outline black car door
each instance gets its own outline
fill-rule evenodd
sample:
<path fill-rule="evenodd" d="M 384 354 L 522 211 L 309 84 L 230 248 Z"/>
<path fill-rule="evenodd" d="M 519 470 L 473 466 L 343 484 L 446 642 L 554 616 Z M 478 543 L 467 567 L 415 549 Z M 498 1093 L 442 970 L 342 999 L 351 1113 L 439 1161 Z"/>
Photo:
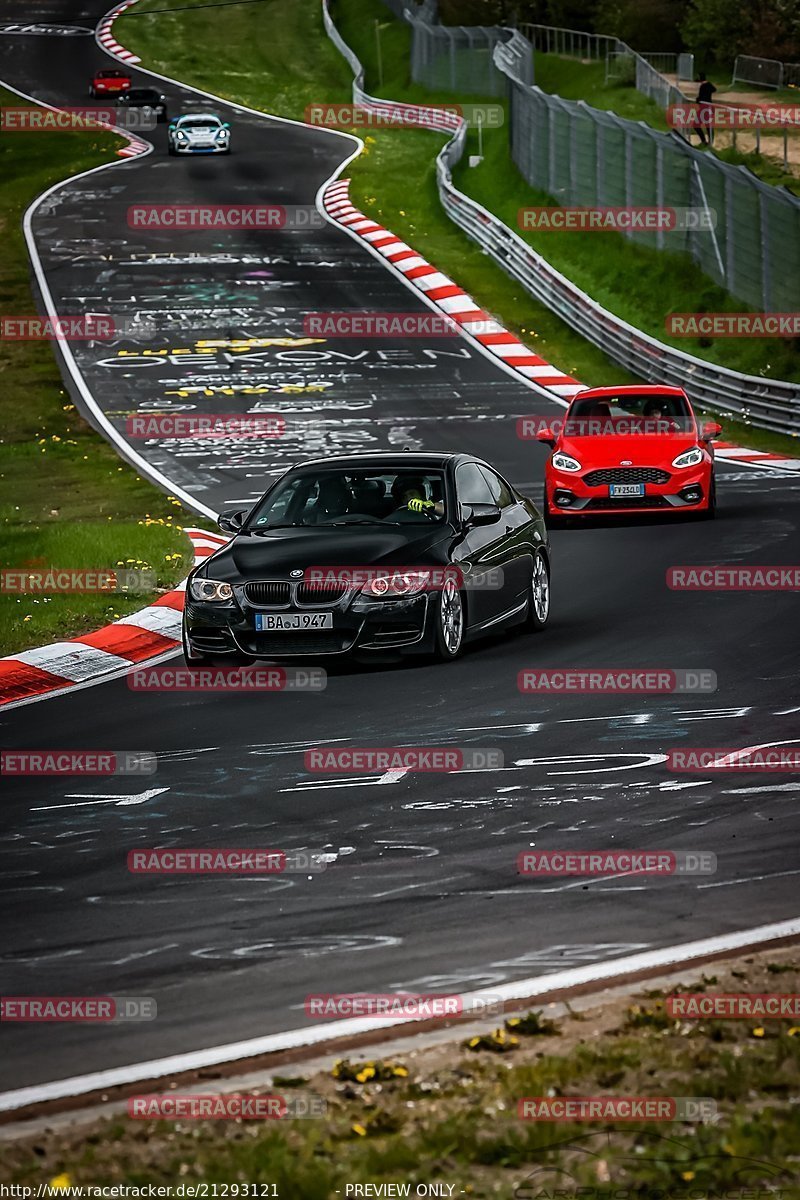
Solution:
<path fill-rule="evenodd" d="M 508 535 L 507 558 L 504 568 L 506 608 L 520 604 L 526 599 L 530 583 L 532 566 L 530 514 L 518 500 L 505 481 L 491 469 L 482 464 L 480 470 L 487 480 L 494 502 L 501 511 L 501 526 L 504 533 Z"/>
<path fill-rule="evenodd" d="M 464 573 L 467 597 L 469 625 L 481 624 L 497 616 L 510 606 L 505 577 L 505 569 L 509 554 L 510 541 L 505 531 L 505 524 L 500 513 L 500 518 L 492 524 L 469 527 L 456 551 L 456 558 Z M 486 477 L 477 463 L 464 463 L 458 466 L 455 475 L 456 496 L 460 520 L 467 519 L 472 505 L 496 505 Z"/>

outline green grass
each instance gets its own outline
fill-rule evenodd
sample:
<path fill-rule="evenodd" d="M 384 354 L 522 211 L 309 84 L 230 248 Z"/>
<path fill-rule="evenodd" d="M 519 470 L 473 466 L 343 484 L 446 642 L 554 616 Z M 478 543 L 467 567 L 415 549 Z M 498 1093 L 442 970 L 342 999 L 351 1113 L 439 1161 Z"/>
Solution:
<path fill-rule="evenodd" d="M 800 1108 L 795 1101 L 800 1080 L 800 1031 L 789 1021 L 706 1020 L 681 1022 L 665 1015 L 664 993 L 655 989 L 552 1021 L 507 1022 L 503 1041 L 489 1036 L 478 1050 L 464 1041 L 387 1060 L 344 1062 L 329 1072 L 274 1081 L 263 1093 L 322 1097 L 328 1106 L 322 1118 L 281 1122 L 171 1122 L 114 1118 L 85 1127 L 62 1126 L 5 1146 L 0 1182 L 31 1185 L 65 1176 L 62 1184 L 115 1183 L 271 1183 L 280 1197 L 325 1200 L 348 1194 L 347 1185 L 405 1183 L 442 1181 L 476 1200 L 545 1200 L 587 1188 L 590 1196 L 654 1194 L 666 1197 L 715 1195 L 797 1197 L 797 1150 L 800 1143 Z M 548 1123 L 518 1119 L 520 1097 L 704 1097 L 717 1104 L 714 1121 Z M 764 955 L 722 966 L 707 986 L 720 993 L 776 990 Z M 782 993 L 796 990 L 800 974 L 791 950 L 778 953 Z M 208 1091 L 191 1085 L 178 1091 Z M 683 991 L 705 990 L 690 983 Z"/>
<path fill-rule="evenodd" d="M 112 568 L 120 561 L 156 571 L 158 588 L 168 588 L 181 578 L 191 560 L 191 548 L 179 528 L 182 508 L 139 478 L 77 414 L 64 390 L 52 349 L 48 342 L 0 341 L 0 380 L 2 384 L 0 454 L 0 566 L 16 568 L 30 563 L 68 568 Z M 120 142 L 112 133 L 96 132 L 9 133 L 0 143 L 0 312 L 22 316 L 33 312 L 28 257 L 21 226 L 23 213 L 33 199 L 53 183 L 112 158 Z M 7 654 L 49 641 L 78 635 L 143 606 L 153 596 L 95 595 L 14 596 L 0 594 L 0 652 Z M 0 91 L 1 102 L 19 106 L 19 98 Z"/>
<path fill-rule="evenodd" d="M 350 71 L 325 38 L 319 11 L 290 2 L 278 6 L 277 0 L 226 9 L 226 36 L 213 60 L 204 56 L 202 47 L 213 42 L 220 19 L 213 9 L 199 8 L 171 14 L 147 16 L 147 7 L 158 8 L 161 0 L 147 0 L 119 19 L 116 29 L 122 41 L 154 68 L 252 106 L 298 119 L 311 101 L 350 99 Z M 442 211 L 436 188 L 434 158 L 442 140 L 425 131 L 375 130 L 365 138 L 367 152 L 350 165 L 353 202 L 394 230 L 472 294 L 479 303 L 561 369 L 583 381 L 599 385 L 632 381 L 628 374 L 531 297 L 464 236 Z M 743 308 L 703 275 L 689 258 L 635 246 L 615 234 L 524 234 L 556 266 L 607 307 L 663 341 L 665 312 L 701 309 L 726 311 Z M 431 92 L 410 82 L 408 72 L 410 32 L 401 22 L 394 21 L 380 0 L 338 0 L 334 12 L 340 32 L 365 64 L 367 90 L 400 100 L 454 102 L 452 94 Z M 506 129 L 485 131 L 485 162 L 477 168 L 459 167 L 457 185 L 516 228 L 517 210 L 525 204 L 548 203 L 548 198 L 532 192 L 509 159 Z M 792 343 L 738 339 L 708 343 L 682 338 L 672 343 L 691 353 L 751 374 L 800 379 L 800 361 Z M 609 104 L 623 92 L 641 117 L 651 105 L 631 88 L 604 87 L 596 69 L 593 87 L 607 91 Z M 379 87 L 375 21 L 380 25 L 384 86 Z M 774 449 L 789 450 L 795 440 L 761 433 Z M 747 426 L 741 426 L 743 441 L 751 441 Z M 468 152 L 478 149 L 472 135 Z M 277 21 L 280 38 L 271 38 Z"/>
<path fill-rule="evenodd" d="M 631 121 L 642 121 L 661 131 L 668 131 L 668 126 L 664 112 L 657 103 L 637 91 L 633 84 L 610 81 L 605 84 L 605 64 L 601 62 L 584 63 L 577 59 L 550 54 L 537 53 L 535 60 L 536 85 L 546 92 L 556 94 L 565 100 L 584 100 L 595 108 L 612 112 Z"/>

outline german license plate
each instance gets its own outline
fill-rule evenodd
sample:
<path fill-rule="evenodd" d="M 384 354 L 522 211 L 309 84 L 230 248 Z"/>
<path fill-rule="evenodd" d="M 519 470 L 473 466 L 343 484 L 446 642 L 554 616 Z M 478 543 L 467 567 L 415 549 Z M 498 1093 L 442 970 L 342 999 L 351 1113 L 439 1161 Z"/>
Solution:
<path fill-rule="evenodd" d="M 609 485 L 609 494 L 611 498 L 645 496 L 645 485 L 642 483 L 632 483 L 630 484 L 613 484 Z"/>
<path fill-rule="evenodd" d="M 298 612 L 274 614 L 260 613 L 255 613 L 255 627 L 257 631 L 267 631 L 271 632 L 280 631 L 312 631 L 333 628 L 333 612 L 314 612 L 302 613 Z"/>

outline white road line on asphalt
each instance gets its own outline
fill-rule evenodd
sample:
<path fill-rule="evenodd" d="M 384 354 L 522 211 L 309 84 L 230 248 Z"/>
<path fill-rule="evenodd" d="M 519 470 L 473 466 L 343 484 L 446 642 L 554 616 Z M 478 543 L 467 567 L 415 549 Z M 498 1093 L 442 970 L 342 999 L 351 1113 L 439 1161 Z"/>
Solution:
<path fill-rule="evenodd" d="M 383 1018 L 350 1018 L 221 1045 L 22 1088 L 0 1094 L 0 1111 L 11 1111 L 35 1104 L 166 1077 L 263 1055 L 311 1046 L 334 1039 L 395 1028 L 414 1019 L 394 1016 Z M 647 970 L 672 969 L 709 955 L 726 953 L 800 935 L 800 917 L 614 959 L 494 986 L 491 990 L 493 997 L 506 1001 L 523 1000 L 554 991 L 590 984 L 608 984 L 616 978 Z M 460 994 L 465 1008 L 486 995 L 484 990 Z"/>
<path fill-rule="evenodd" d="M 33 808 L 31 811 L 50 811 L 56 809 L 79 807 L 96 804 L 113 804 L 119 806 L 130 806 L 144 803 L 157 796 L 170 790 L 169 787 L 153 788 L 137 794 L 94 795 L 85 793 L 66 793 L 66 799 L 76 799 L 81 802 L 75 805 L 63 804 Z"/>

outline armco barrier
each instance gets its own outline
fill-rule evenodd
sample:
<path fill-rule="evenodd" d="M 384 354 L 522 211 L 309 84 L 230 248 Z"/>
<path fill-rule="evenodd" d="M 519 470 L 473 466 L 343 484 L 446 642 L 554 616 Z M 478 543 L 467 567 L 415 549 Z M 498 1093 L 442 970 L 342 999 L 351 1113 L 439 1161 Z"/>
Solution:
<path fill-rule="evenodd" d="M 534 297 L 619 364 L 645 380 L 683 387 L 696 405 L 736 417 L 761 428 L 790 435 L 800 435 L 800 385 L 739 373 L 706 361 L 658 341 L 609 312 L 549 264 L 517 234 L 492 213 L 453 186 L 452 171 L 463 155 L 468 128 L 464 120 L 444 111 L 431 127 L 452 135 L 437 157 L 437 182 L 441 202 L 449 217 Z M 364 89 L 364 68 L 352 50 L 343 40 L 330 16 L 328 0 L 322 0 L 324 23 L 329 37 L 347 60 L 354 72 L 353 97 L 356 104 L 373 109 L 414 109 L 413 105 L 398 104 L 368 95 Z M 521 52 L 514 35 L 494 49 L 494 59 L 498 70 L 513 78 Z"/>

